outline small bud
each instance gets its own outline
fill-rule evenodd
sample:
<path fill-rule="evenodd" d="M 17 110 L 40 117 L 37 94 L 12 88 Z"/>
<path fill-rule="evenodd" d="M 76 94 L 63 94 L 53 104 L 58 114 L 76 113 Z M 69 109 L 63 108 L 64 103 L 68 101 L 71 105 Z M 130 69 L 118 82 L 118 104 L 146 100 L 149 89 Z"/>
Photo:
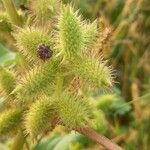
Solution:
<path fill-rule="evenodd" d="M 46 44 L 39 44 L 37 48 L 37 51 L 38 57 L 42 59 L 42 60 L 46 60 L 52 57 L 53 53 L 53 52 L 49 47 L 49 46 L 44 45 Z"/>

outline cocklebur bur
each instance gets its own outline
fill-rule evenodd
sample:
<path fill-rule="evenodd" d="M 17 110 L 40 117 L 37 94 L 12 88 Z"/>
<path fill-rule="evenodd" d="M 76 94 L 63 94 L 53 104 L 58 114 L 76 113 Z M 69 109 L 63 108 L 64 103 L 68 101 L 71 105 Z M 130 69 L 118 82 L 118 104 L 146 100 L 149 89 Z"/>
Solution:
<path fill-rule="evenodd" d="M 112 70 L 107 66 L 105 61 L 94 59 L 94 57 L 89 56 L 87 51 L 91 48 L 97 37 L 97 22 L 90 23 L 82 19 L 79 11 L 75 11 L 71 5 L 64 5 L 54 0 L 53 1 L 47 0 L 40 0 L 37 4 L 35 0 L 29 4 L 31 9 L 31 15 L 29 12 L 29 19 L 31 19 L 30 25 L 27 23 L 23 26 L 15 28 L 13 35 L 15 39 L 15 44 L 19 53 L 24 56 L 26 62 L 30 69 L 26 69 L 24 74 L 19 74 L 16 85 L 9 93 L 10 97 L 12 94 L 14 97 L 13 101 L 14 105 L 11 107 L 18 106 L 22 109 L 21 118 L 21 124 L 20 128 L 25 131 L 26 135 L 35 139 L 40 135 L 44 135 L 46 131 L 50 130 L 58 124 L 62 125 L 71 130 L 81 131 L 80 128 L 91 127 L 91 123 L 93 116 L 93 110 L 95 109 L 90 103 L 87 94 L 88 91 L 83 90 L 84 86 L 82 86 L 81 93 L 77 92 L 73 92 L 69 89 L 70 85 L 70 82 L 64 83 L 66 81 L 77 77 L 82 83 L 85 82 L 87 87 L 98 88 L 103 88 L 112 86 L 113 81 Z M 61 10 L 58 14 L 55 10 L 55 6 L 57 6 L 60 5 Z M 49 22 L 54 23 L 54 26 L 49 27 Z M 9 118 L 14 117 L 10 115 L 7 122 L 13 122 L 13 119 L 9 121 Z M 3 129 L 8 126 L 5 123 Z M 32 20 L 33 15 L 36 19 Z M 19 126 L 19 122 L 16 122 Z M 52 90 L 50 91 L 50 86 Z M 53 17 L 54 14 L 55 20 Z"/>

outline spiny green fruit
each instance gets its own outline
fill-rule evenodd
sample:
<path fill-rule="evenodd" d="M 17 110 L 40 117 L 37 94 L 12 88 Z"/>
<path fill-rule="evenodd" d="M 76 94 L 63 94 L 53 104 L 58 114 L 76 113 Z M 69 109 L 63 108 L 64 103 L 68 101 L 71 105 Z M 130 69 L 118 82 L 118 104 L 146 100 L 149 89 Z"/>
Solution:
<path fill-rule="evenodd" d="M 35 21 L 38 21 L 40 23 L 45 23 L 51 19 L 58 13 L 59 7 L 59 1 L 57 0 L 32 0 L 30 6 L 30 10 L 31 8 L 32 15 L 35 19 Z"/>
<path fill-rule="evenodd" d="M 14 89 L 16 85 L 16 81 L 15 77 L 13 73 L 7 70 L 1 66 L 0 67 L 0 86 L 7 96 L 8 95 L 14 90 Z"/>
<path fill-rule="evenodd" d="M 80 16 L 78 16 L 78 12 L 74 12 L 73 8 L 68 5 L 66 6 L 62 6 L 62 8 L 61 13 L 59 17 L 58 28 L 58 38 L 59 46 L 58 44 L 59 49 L 63 51 L 68 57 L 72 57 L 73 54 L 79 52 L 83 46 L 83 41 L 82 28 L 82 24 Z"/>
<path fill-rule="evenodd" d="M 92 129 L 93 128 L 97 131 L 101 133 L 104 133 L 105 134 L 108 129 L 108 123 L 105 116 L 104 112 L 100 110 L 95 110 L 93 113 L 93 117 L 94 115 L 92 122 L 91 120 L 92 124 L 91 122 Z"/>
<path fill-rule="evenodd" d="M 31 102 L 40 95 L 44 93 L 46 93 L 48 86 L 52 85 L 55 80 L 56 73 L 60 62 L 58 59 L 54 59 L 56 60 L 50 60 L 46 62 L 42 65 L 39 67 L 37 67 L 32 70 L 23 77 L 21 81 L 17 86 L 13 92 L 11 94 L 17 95 L 16 96 L 16 102 L 20 103 L 21 104 L 25 104 L 29 102 Z"/>
<path fill-rule="evenodd" d="M 18 29 L 16 33 L 14 33 L 14 36 L 16 40 L 18 49 L 27 59 L 31 61 L 32 59 L 34 62 L 35 63 L 43 61 L 38 57 L 38 53 L 37 52 L 39 44 L 43 44 L 50 48 L 54 47 L 53 46 L 53 44 L 52 40 L 51 35 L 47 34 L 49 33 L 47 32 L 42 29 L 37 28 L 33 27 L 29 28 L 21 29 L 23 28 Z"/>
<path fill-rule="evenodd" d="M 73 70 L 75 74 L 79 76 L 80 79 L 86 82 L 90 85 L 96 87 L 108 87 L 112 85 L 113 78 L 112 77 L 112 71 L 108 66 L 107 68 L 106 63 L 105 61 L 101 61 L 101 62 L 95 59 L 89 58 L 87 56 L 83 56 L 84 55 L 80 56 L 76 56 L 72 63 L 73 65 Z"/>
<path fill-rule="evenodd" d="M 13 110 L 9 110 L 4 112 L 0 114 L 0 136 L 5 135 L 3 134 L 7 134 L 9 133 L 18 127 L 20 122 L 21 122 L 21 118 L 22 114 L 20 110 L 14 109 Z"/>
<path fill-rule="evenodd" d="M 13 1 L 11 0 L 2 0 L 2 1 L 7 13 L 8 14 L 11 21 L 14 25 L 18 26 L 22 26 L 23 22 L 22 17 L 21 19 L 21 15 L 20 17 L 17 11 Z"/>
<path fill-rule="evenodd" d="M 12 30 L 12 25 L 8 16 L 5 12 L 0 12 L 0 33 L 10 33 Z"/>
<path fill-rule="evenodd" d="M 81 98 L 68 92 L 69 91 L 65 91 L 58 99 L 55 103 L 56 110 L 58 114 L 59 118 L 60 116 L 60 121 L 68 127 L 72 129 L 77 127 L 81 127 L 88 124 L 90 122 L 89 120 L 92 115 L 92 111 L 91 108 L 92 108 L 88 102 L 85 98 Z"/>
<path fill-rule="evenodd" d="M 84 44 L 84 48 L 86 51 L 86 49 L 91 47 L 94 42 L 95 41 L 98 34 L 97 23 L 97 21 L 92 22 L 94 23 L 89 23 L 84 25 L 84 29 L 83 32 L 84 40 L 83 38 L 84 42 L 83 40 Z"/>
<path fill-rule="evenodd" d="M 96 104 L 97 108 L 105 111 L 106 110 L 110 107 L 115 100 L 115 95 L 104 95 L 102 96 L 101 96 L 97 98 L 96 99 Z"/>
<path fill-rule="evenodd" d="M 28 134 L 33 138 L 34 138 L 40 134 L 41 134 L 49 128 L 51 127 L 51 122 L 49 122 L 53 119 L 54 115 L 54 109 L 52 102 L 49 98 L 45 97 L 41 98 L 41 100 L 39 100 L 34 103 L 33 103 L 28 112 L 26 115 L 25 120 L 25 129 L 27 133 Z"/>
<path fill-rule="evenodd" d="M 85 50 L 90 47 L 95 40 L 97 35 L 97 22 L 95 21 L 92 23 L 86 23 L 84 20 L 83 22 L 80 15 L 79 17 L 78 10 L 76 13 L 71 6 L 67 5 L 68 6 L 62 6 L 62 8 L 60 16 L 58 23 L 58 36 L 57 38 L 59 45 L 58 44 L 59 49 L 63 51 L 69 57 L 75 57 L 74 55 L 77 53 L 82 52 L 80 51 Z"/>

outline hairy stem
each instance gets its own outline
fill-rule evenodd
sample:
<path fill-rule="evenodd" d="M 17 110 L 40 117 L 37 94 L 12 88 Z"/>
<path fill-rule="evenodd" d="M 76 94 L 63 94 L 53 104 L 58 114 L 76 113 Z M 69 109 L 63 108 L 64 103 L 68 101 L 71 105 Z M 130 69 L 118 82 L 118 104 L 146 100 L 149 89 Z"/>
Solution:
<path fill-rule="evenodd" d="M 23 150 L 23 147 L 25 142 L 25 138 L 21 130 L 19 130 L 18 133 L 15 138 L 14 141 L 13 145 L 11 150 Z"/>
<path fill-rule="evenodd" d="M 12 0 L 2 0 L 2 1 L 7 12 L 12 22 L 13 23 L 18 26 L 21 26 L 22 25 L 22 21 L 20 16 L 18 14 L 14 4 Z"/>
<path fill-rule="evenodd" d="M 86 127 L 83 128 L 75 129 L 76 131 L 88 137 L 97 143 L 100 144 L 106 148 L 106 149 L 111 150 L 123 150 L 121 147 L 114 143 L 112 141 L 100 134 L 99 134 L 95 131 L 90 128 Z"/>

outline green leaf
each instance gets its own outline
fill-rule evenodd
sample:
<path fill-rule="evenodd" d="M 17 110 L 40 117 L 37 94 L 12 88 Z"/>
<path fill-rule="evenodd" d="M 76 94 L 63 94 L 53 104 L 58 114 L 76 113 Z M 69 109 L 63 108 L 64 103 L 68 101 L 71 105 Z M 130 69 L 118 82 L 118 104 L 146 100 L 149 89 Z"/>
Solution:
<path fill-rule="evenodd" d="M 0 57 L 6 54 L 7 52 L 8 51 L 6 47 L 4 47 L 0 42 Z"/>
<path fill-rule="evenodd" d="M 72 133 L 65 136 L 64 137 L 54 148 L 53 150 L 68 150 L 70 144 L 73 142 L 77 141 L 78 133 L 72 132 Z"/>
<path fill-rule="evenodd" d="M 121 99 L 116 100 L 114 103 L 113 103 L 111 108 L 114 112 L 114 115 L 125 115 L 126 113 L 130 112 L 131 108 L 130 103 L 128 103 Z"/>
<path fill-rule="evenodd" d="M 7 48 L 0 43 L 0 64 L 2 64 L 2 65 L 6 63 L 15 59 L 16 54 L 14 52 L 10 52 Z"/>
<path fill-rule="evenodd" d="M 53 135 L 55 136 L 51 136 L 47 138 L 45 138 L 34 148 L 32 149 L 35 150 L 52 150 L 57 143 L 62 139 L 62 136 L 58 135 Z"/>
<path fill-rule="evenodd" d="M 9 148 L 4 144 L 0 143 L 0 150 L 9 150 Z"/>

